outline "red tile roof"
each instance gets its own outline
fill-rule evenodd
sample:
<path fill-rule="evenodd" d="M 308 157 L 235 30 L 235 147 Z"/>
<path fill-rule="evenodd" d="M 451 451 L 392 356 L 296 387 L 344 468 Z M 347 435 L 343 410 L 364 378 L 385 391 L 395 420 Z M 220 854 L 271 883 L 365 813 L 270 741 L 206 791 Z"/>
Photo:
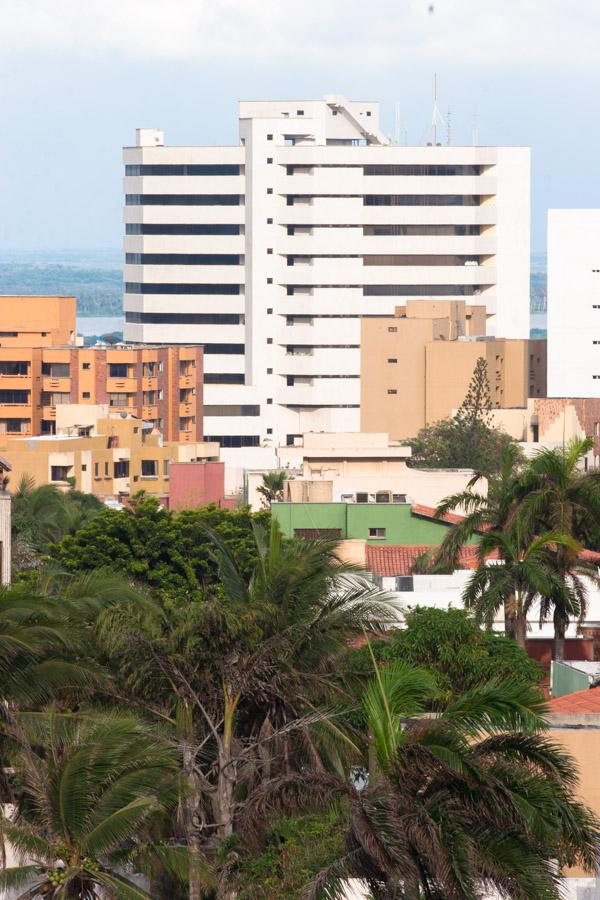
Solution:
<path fill-rule="evenodd" d="M 438 545 L 366 545 L 365 568 L 377 576 L 392 577 L 411 574 L 412 568 L 419 557 L 428 551 L 436 549 Z M 473 545 L 466 545 L 460 549 L 458 568 L 475 570 L 478 563 L 478 554 L 477 547 Z M 497 558 L 497 554 L 493 554 L 490 558 Z"/>
<path fill-rule="evenodd" d="M 548 704 L 549 713 L 600 713 L 600 687 L 596 687 L 578 691 L 559 697 L 551 699 Z"/>
<path fill-rule="evenodd" d="M 439 517 L 435 515 L 436 510 L 434 508 L 419 504 L 414 504 L 411 509 L 412 514 L 418 516 L 425 518 L 433 519 L 436 521 L 449 524 L 457 524 L 464 521 L 464 516 L 452 513 L 447 513 Z"/>

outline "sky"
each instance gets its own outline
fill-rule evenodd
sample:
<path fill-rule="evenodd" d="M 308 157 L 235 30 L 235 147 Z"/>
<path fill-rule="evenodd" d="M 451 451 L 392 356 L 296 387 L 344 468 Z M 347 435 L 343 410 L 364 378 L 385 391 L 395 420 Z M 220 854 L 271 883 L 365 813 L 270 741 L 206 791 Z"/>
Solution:
<path fill-rule="evenodd" d="M 532 251 L 544 252 L 547 208 L 600 206 L 598 89 L 600 84 L 600 3 L 593 0 L 393 0 L 99 0 L 0 0 L 0 252 L 119 248 L 122 238 L 121 147 L 135 142 L 135 127 L 162 127 L 168 144 L 237 144 L 237 102 L 241 99 L 311 99 L 335 92 L 355 100 L 380 100 L 383 130 L 394 136 L 398 108 L 402 143 L 425 144 L 431 119 L 433 76 L 437 72 L 439 105 L 444 116 L 450 111 L 452 143 L 472 143 L 475 121 L 480 144 L 529 145 L 532 149 Z"/>

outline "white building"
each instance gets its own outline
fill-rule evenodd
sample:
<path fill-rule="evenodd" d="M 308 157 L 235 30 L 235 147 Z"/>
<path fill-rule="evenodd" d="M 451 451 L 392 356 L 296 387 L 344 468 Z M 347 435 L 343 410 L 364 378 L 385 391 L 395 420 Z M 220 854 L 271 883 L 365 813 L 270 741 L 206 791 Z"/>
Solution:
<path fill-rule="evenodd" d="M 307 431 L 359 431 L 360 316 L 389 314 L 407 297 L 467 297 L 488 307 L 491 332 L 508 338 L 529 336 L 529 148 L 393 146 L 379 129 L 379 104 L 328 97 L 321 101 L 240 103 L 240 147 L 168 147 L 160 130 L 138 129 L 136 147 L 125 148 L 125 339 L 135 342 L 202 342 L 206 348 L 205 435 L 222 438 L 225 446 L 260 446 L 270 442 L 293 443 L 295 436 Z"/>
<path fill-rule="evenodd" d="M 583 398 L 600 397 L 600 209 L 557 209 L 548 211 L 548 311 L 547 315 L 548 397 L 570 397 Z"/>

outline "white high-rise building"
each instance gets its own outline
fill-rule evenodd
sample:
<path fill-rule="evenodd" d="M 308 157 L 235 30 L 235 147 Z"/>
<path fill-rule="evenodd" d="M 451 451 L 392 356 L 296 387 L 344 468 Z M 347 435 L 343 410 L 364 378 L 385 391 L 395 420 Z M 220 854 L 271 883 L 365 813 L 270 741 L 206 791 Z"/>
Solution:
<path fill-rule="evenodd" d="M 547 347 L 548 359 L 548 397 L 600 398 L 600 209 L 555 209 L 548 212 L 548 241 L 547 245 L 548 275 Z"/>
<path fill-rule="evenodd" d="M 134 342 L 201 344 L 205 345 L 205 434 L 230 447 L 292 442 L 303 431 L 359 431 L 360 316 L 388 315 L 408 297 L 460 297 L 487 306 L 489 333 L 521 339 L 529 335 L 530 149 L 469 146 L 393 146 L 379 128 L 379 104 L 329 96 L 321 101 L 240 103 L 240 147 L 165 147 L 161 130 L 139 129 L 136 146 L 125 148 L 125 338 Z"/>

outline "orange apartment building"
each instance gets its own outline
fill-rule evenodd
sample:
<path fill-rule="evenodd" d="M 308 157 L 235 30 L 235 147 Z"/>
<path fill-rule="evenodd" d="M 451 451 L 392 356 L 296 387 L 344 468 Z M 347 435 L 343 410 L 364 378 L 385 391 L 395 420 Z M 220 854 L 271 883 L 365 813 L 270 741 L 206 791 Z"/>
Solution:
<path fill-rule="evenodd" d="M 2 296 L 0 303 L 0 434 L 28 436 L 56 434 L 56 407 L 65 404 L 101 404 L 149 422 L 169 441 L 194 442 L 202 440 L 203 418 L 203 352 L 201 346 L 76 346 L 76 298 L 56 296 Z"/>
<path fill-rule="evenodd" d="M 483 306 L 469 306 L 464 301 L 408 300 L 405 306 L 397 307 L 394 316 L 368 317 L 361 321 L 361 432 L 387 432 L 393 441 L 414 437 L 423 426 L 452 416 L 464 398 L 478 358 L 483 357 L 487 362 L 492 406 L 500 409 L 526 407 L 528 398 L 546 397 L 546 341 L 486 337 L 486 314 Z"/>

